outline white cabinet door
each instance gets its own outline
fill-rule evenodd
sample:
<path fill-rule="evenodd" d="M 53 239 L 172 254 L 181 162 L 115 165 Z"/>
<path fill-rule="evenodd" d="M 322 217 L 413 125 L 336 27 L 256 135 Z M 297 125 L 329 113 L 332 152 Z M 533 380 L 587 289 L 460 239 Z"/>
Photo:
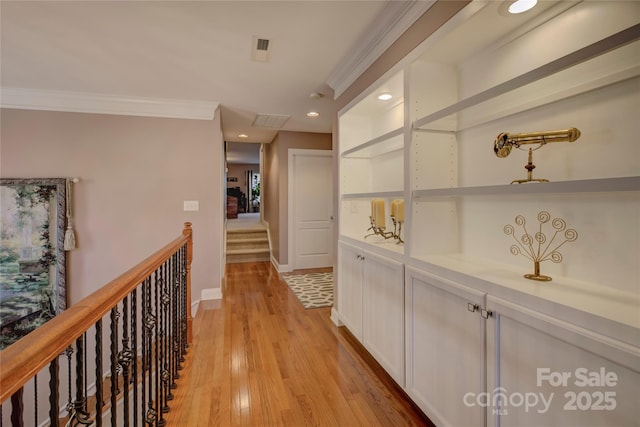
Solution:
<path fill-rule="evenodd" d="M 436 425 L 461 427 L 470 426 L 482 426 L 485 422 L 485 409 L 468 403 L 470 394 L 478 395 L 485 390 L 485 321 L 480 315 L 478 309 L 483 306 L 485 294 L 407 266 L 405 299 L 406 303 L 406 391 L 416 403 Z"/>
<path fill-rule="evenodd" d="M 404 271 L 403 264 L 368 252 L 364 252 L 363 319 L 363 345 L 400 386 L 404 386 L 404 365 Z"/>
<path fill-rule="evenodd" d="M 592 332 L 580 327 L 492 296 L 487 296 L 487 309 L 492 311 L 492 317 L 487 325 L 487 361 L 488 425 L 505 427 L 548 426 L 598 426 L 617 427 L 640 426 L 640 348 Z"/>
<path fill-rule="evenodd" d="M 364 258 L 359 248 L 340 242 L 338 248 L 338 275 L 337 279 L 338 301 L 338 310 L 340 319 L 353 335 L 362 342 L 362 331 L 363 313 L 362 309 L 363 297 L 363 285 Z"/>

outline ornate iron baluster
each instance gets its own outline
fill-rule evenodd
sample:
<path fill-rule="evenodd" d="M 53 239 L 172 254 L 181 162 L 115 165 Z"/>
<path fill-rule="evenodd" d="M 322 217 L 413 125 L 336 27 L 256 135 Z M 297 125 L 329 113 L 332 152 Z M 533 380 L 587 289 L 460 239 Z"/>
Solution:
<path fill-rule="evenodd" d="M 161 382 L 161 342 L 162 338 L 161 333 L 162 322 L 160 309 L 159 305 L 160 301 L 160 290 L 162 279 L 161 274 L 161 267 L 154 272 L 154 284 L 153 288 L 154 302 L 154 312 L 156 317 L 155 334 L 155 341 L 154 345 L 155 351 L 154 363 L 155 393 L 155 407 L 159 418 L 157 421 L 157 425 L 164 426 L 165 421 L 164 421 L 162 409 Z"/>
<path fill-rule="evenodd" d="M 171 358 L 171 370 L 172 372 L 171 377 L 172 381 L 171 388 L 173 389 L 177 388 L 176 379 L 180 378 L 178 371 L 179 356 L 178 321 L 178 290 L 179 282 L 177 279 L 177 262 L 178 258 L 177 253 L 174 253 L 171 258 L 172 259 L 171 276 L 171 284 L 172 316 L 172 324 L 171 341 L 172 345 Z"/>
<path fill-rule="evenodd" d="M 161 334 L 162 338 L 161 345 L 161 362 L 162 368 L 161 372 L 162 398 L 162 413 L 168 413 L 169 411 L 168 401 L 169 387 L 169 379 L 170 381 L 168 366 L 168 335 L 168 316 L 167 312 L 169 307 L 170 299 L 168 292 L 168 270 L 168 261 L 165 261 L 161 267 L 161 274 L 162 278 L 161 285 L 161 312 L 162 316 L 161 329 Z M 160 421 L 164 423 L 163 417 Z"/>
<path fill-rule="evenodd" d="M 72 392 L 72 377 L 73 379 L 72 370 L 72 356 L 74 352 L 73 348 L 70 346 L 65 349 L 64 353 L 67 358 L 67 365 L 68 397 L 66 405 L 66 409 L 69 422 L 75 417 L 75 411 L 73 403 Z"/>
<path fill-rule="evenodd" d="M 104 404 L 103 397 L 103 387 L 102 350 L 102 318 L 95 323 L 95 341 L 96 339 L 95 350 L 96 354 L 95 359 L 96 364 L 95 368 L 96 384 L 96 392 L 95 396 L 96 400 L 95 408 L 96 412 L 95 423 L 96 421 L 96 427 L 102 427 L 102 412 Z"/>
<path fill-rule="evenodd" d="M 38 378 L 37 373 L 34 377 L 34 407 L 35 405 L 34 412 L 34 425 L 38 427 Z"/>
<path fill-rule="evenodd" d="M 123 327 L 122 329 L 123 333 L 121 343 L 122 341 L 122 348 L 118 355 L 118 363 L 122 370 L 123 380 L 123 413 L 125 425 L 128 425 L 130 412 L 129 391 L 129 384 L 130 380 L 129 373 L 129 369 L 132 359 L 133 359 L 132 352 L 129 346 L 129 327 L 128 323 L 129 319 L 129 302 L 128 297 L 125 296 L 122 302 L 123 314 Z"/>
<path fill-rule="evenodd" d="M 138 427 L 138 398 L 139 400 L 138 391 L 138 363 L 136 355 L 137 355 L 137 287 L 130 293 L 131 299 L 131 345 L 134 358 L 134 362 L 132 368 L 133 392 L 133 423 L 134 427 Z"/>
<path fill-rule="evenodd" d="M 168 289 L 171 302 L 169 309 L 169 328 L 171 329 L 169 332 L 169 374 L 171 382 L 169 386 L 169 392 L 168 399 L 173 401 L 173 394 L 170 392 L 177 387 L 176 380 L 179 377 L 176 369 L 176 359 L 177 339 L 176 334 L 177 330 L 176 325 L 176 264 L 177 256 L 175 252 L 171 257 L 171 262 L 169 270 L 169 276 L 170 280 Z"/>
<path fill-rule="evenodd" d="M 17 427 L 21 427 L 24 425 L 23 416 L 24 405 L 23 400 L 23 387 L 22 387 L 14 393 L 11 397 L 12 410 L 11 414 L 11 418 L 12 426 Z"/>
<path fill-rule="evenodd" d="M 91 420 L 89 419 L 89 415 L 86 410 L 86 406 L 85 359 L 86 355 L 85 350 L 85 336 L 83 333 L 76 341 L 76 398 L 73 404 L 73 411 L 77 422 L 86 425 L 91 424 Z"/>
<path fill-rule="evenodd" d="M 145 281 L 143 292 L 145 299 L 144 308 L 146 312 L 144 318 L 144 339 L 146 348 L 145 367 L 145 375 L 148 381 L 147 388 L 149 398 L 146 403 L 145 422 L 150 425 L 156 424 L 157 418 L 157 411 L 154 407 L 154 396 L 152 363 L 153 351 L 152 343 L 153 333 L 156 321 L 152 308 L 151 275 Z"/>
<path fill-rule="evenodd" d="M 59 361 L 57 357 L 51 361 L 49 367 L 49 371 L 50 375 L 49 386 L 50 391 L 49 400 L 49 416 L 50 422 L 52 427 L 58 427 L 59 423 L 59 417 L 58 413 L 59 407 Z"/>
<path fill-rule="evenodd" d="M 141 308 L 142 314 L 142 320 L 143 328 L 141 332 L 142 347 L 141 354 L 141 415 L 142 415 L 141 419 L 145 422 L 146 418 L 144 414 L 146 406 L 146 376 L 147 356 L 146 335 L 147 337 L 146 328 L 147 309 L 146 294 L 146 285 L 147 279 L 144 279 L 142 287 L 142 304 Z"/>
<path fill-rule="evenodd" d="M 118 363 L 117 359 L 118 351 L 118 324 L 119 314 L 116 306 L 110 310 L 110 356 L 111 382 L 110 386 L 111 392 L 110 400 L 111 406 L 111 425 L 113 426 L 117 425 L 117 395 L 119 394 L 118 383 Z"/>

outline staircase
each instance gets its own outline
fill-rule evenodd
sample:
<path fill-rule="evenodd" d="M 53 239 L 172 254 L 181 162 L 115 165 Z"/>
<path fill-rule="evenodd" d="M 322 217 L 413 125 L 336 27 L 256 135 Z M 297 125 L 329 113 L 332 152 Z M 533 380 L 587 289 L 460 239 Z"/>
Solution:
<path fill-rule="evenodd" d="M 226 234 L 226 263 L 236 263 L 266 261 L 270 261 L 270 253 L 268 237 L 266 228 L 252 228 L 248 229 L 227 229 Z"/>

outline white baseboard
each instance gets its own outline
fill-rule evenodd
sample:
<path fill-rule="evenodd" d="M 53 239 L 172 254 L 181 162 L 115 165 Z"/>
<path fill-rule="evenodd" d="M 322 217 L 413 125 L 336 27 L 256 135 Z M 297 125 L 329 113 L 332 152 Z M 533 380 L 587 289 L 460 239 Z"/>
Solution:
<path fill-rule="evenodd" d="M 201 292 L 201 300 L 215 300 L 222 299 L 222 297 L 221 288 L 211 288 L 207 289 L 203 289 Z"/>
<path fill-rule="evenodd" d="M 198 307 L 201 300 L 196 300 L 198 301 L 192 302 L 191 308 L 191 312 L 192 318 L 195 318 L 197 314 Z"/>
<path fill-rule="evenodd" d="M 192 317 L 196 316 L 199 305 L 201 301 L 210 300 L 218 300 L 222 299 L 221 288 L 208 288 L 210 289 L 205 289 L 201 291 L 201 299 L 197 300 L 192 303 L 191 307 Z"/>
<path fill-rule="evenodd" d="M 336 308 L 334 307 L 333 306 L 331 310 L 331 314 L 330 318 L 335 325 L 339 327 L 343 326 L 344 325 L 341 321 L 339 317 L 339 315 Z"/>
<path fill-rule="evenodd" d="M 284 265 L 280 265 L 272 255 L 270 261 L 271 259 L 271 263 L 276 270 L 280 273 L 284 273 L 293 271 L 294 270 L 290 266 L 286 264 Z"/>

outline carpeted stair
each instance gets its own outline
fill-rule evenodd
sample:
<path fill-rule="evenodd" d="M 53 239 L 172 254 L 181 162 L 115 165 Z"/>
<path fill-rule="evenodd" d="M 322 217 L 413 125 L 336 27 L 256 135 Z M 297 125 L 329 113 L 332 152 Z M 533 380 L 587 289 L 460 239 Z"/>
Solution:
<path fill-rule="evenodd" d="M 268 237 L 266 229 L 228 229 L 226 233 L 226 263 L 232 263 L 270 261 L 270 253 Z"/>

